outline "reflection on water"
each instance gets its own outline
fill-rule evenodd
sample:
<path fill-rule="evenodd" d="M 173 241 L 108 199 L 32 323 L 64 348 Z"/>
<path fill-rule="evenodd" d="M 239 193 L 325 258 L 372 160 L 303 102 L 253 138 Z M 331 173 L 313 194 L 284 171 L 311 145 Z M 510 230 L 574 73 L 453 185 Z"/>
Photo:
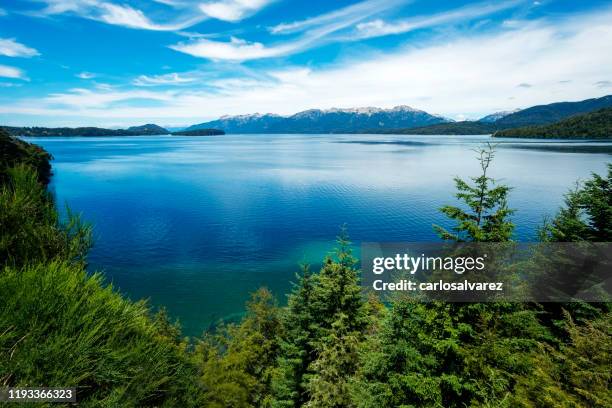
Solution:
<path fill-rule="evenodd" d="M 453 177 L 476 175 L 479 169 L 472 150 L 491 138 L 482 136 L 330 135 L 230 135 L 208 137 L 32 138 L 55 156 L 52 187 L 61 206 L 65 202 L 95 225 L 96 243 L 90 257 L 92 268 L 103 269 L 110 281 L 133 298 L 150 298 L 154 305 L 166 305 L 173 315 L 179 317 L 188 334 L 196 334 L 218 319 L 239 314 L 249 292 L 264 284 L 280 295 L 286 292 L 300 262 L 317 262 L 332 246 L 340 225 L 347 223 L 353 241 L 429 241 L 437 239 L 430 226 L 434 223 L 449 226 L 437 208 L 454 201 Z M 563 194 L 578 178 L 587 178 L 592 171 L 604 173 L 612 143 L 553 143 L 505 139 L 500 142 L 491 175 L 513 186 L 509 204 L 516 209 L 517 239 L 530 240 L 546 215 L 552 215 L 561 203 Z M 566 148 L 579 154 L 567 154 Z"/>

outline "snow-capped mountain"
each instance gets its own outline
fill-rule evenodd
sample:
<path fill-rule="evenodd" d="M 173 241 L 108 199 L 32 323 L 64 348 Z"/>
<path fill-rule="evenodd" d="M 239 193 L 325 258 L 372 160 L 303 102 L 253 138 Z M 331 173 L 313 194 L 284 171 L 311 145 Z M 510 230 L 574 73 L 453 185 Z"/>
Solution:
<path fill-rule="evenodd" d="M 450 122 L 449 119 L 407 106 L 402 105 L 387 109 L 372 107 L 317 109 L 310 109 L 288 116 L 283 116 L 272 114 L 255 114 L 231 116 L 224 116 L 216 120 L 191 126 L 187 130 L 206 128 L 222 129 L 227 133 L 327 133 L 358 132 L 370 130 L 409 128 L 425 126 L 433 124 Z"/>
<path fill-rule="evenodd" d="M 521 109 L 517 109 L 513 110 L 496 112 L 492 114 L 483 117 L 478 120 L 478 122 L 491 123 L 493 123 L 502 118 L 511 114 L 518 112 Z"/>

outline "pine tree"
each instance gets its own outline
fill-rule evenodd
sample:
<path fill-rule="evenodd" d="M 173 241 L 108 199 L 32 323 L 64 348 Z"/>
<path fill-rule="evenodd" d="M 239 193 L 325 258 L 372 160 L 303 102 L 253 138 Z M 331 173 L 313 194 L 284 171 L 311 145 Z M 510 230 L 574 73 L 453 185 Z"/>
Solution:
<path fill-rule="evenodd" d="M 278 407 L 295 407 L 303 405 L 307 401 L 304 376 L 314 355 L 314 350 L 316 319 L 312 309 L 312 300 L 314 288 L 317 280 L 317 275 L 311 274 L 309 265 L 303 265 L 301 273 L 297 275 L 297 282 L 294 286 L 293 292 L 289 295 L 287 308 L 281 319 L 285 330 L 280 342 L 280 351 L 272 385 L 275 398 L 273 406 Z"/>
<path fill-rule="evenodd" d="M 554 242 L 577 242 L 581 241 L 608 242 L 612 239 L 612 162 L 608 167 L 608 173 L 606 177 L 593 173 L 591 178 L 582 184 L 577 184 L 575 188 L 566 194 L 563 206 L 552 220 L 545 223 L 540 232 L 540 237 L 543 241 Z"/>
<path fill-rule="evenodd" d="M 357 368 L 359 347 L 363 337 L 362 333 L 349 330 L 349 317 L 341 313 L 333 324 L 328 336 L 321 342 L 318 357 L 311 365 L 312 373 L 309 378 L 306 386 L 310 400 L 304 406 L 310 408 L 343 408 L 355 406 L 352 399 L 350 382 Z"/>
<path fill-rule="evenodd" d="M 442 212 L 457 223 L 452 232 L 434 224 L 435 229 L 442 239 L 456 241 L 489 242 L 502 242 L 509 241 L 515 227 L 508 218 L 515 211 L 507 207 L 507 197 L 511 188 L 505 185 L 498 185 L 494 179 L 488 176 L 488 171 L 495 155 L 494 146 L 488 143 L 477 151 L 479 161 L 482 172 L 480 176 L 471 178 L 473 185 L 458 177 L 454 179 L 458 192 L 455 196 L 466 204 L 468 211 L 456 206 L 447 205 L 441 208 Z"/>
<path fill-rule="evenodd" d="M 355 266 L 357 262 L 352 254 L 351 245 L 344 227 L 337 239 L 337 247 L 332 255 L 326 257 L 319 273 L 311 275 L 308 268 L 304 269 L 296 287 L 290 296 L 287 312 L 283 320 L 286 331 L 281 343 L 282 350 L 274 380 L 275 399 L 274 407 L 299 407 L 310 401 L 312 386 L 308 385 L 314 376 L 323 371 L 330 360 L 321 360 L 321 353 L 334 349 L 334 341 L 342 338 L 331 334 L 340 319 L 347 332 L 364 334 L 369 322 L 359 282 L 358 272 Z M 350 376 L 351 372 L 344 372 L 341 377 L 335 379 L 343 382 Z"/>
<path fill-rule="evenodd" d="M 220 328 L 217 335 L 205 337 L 197 347 L 196 358 L 202 368 L 201 382 L 205 391 L 206 406 L 213 407 L 270 407 L 272 371 L 278 356 L 278 340 L 281 328 L 277 307 L 273 295 L 266 289 L 260 289 L 254 293 L 247 305 L 247 314 L 239 325 Z"/>

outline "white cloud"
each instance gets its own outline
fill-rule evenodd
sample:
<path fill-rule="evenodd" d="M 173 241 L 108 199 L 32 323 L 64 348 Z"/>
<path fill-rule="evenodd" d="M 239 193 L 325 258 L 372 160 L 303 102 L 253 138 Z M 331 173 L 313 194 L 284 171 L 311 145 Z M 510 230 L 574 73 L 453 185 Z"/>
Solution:
<path fill-rule="evenodd" d="M 566 19 L 542 20 L 517 28 L 505 28 L 499 33 L 488 32 L 477 35 L 457 35 L 414 47 L 405 47 L 386 53 L 362 54 L 325 68 L 291 67 L 256 77 L 238 77 L 214 82 L 211 87 L 176 87 L 169 91 L 151 91 L 134 88 L 119 90 L 110 89 L 76 90 L 55 94 L 41 100 L 23 100 L 18 103 L 0 105 L 0 114 L 17 113 L 62 118 L 73 118 L 80 123 L 131 122 L 135 120 L 194 123 L 224 115 L 263 112 L 289 114 L 309 108 L 371 106 L 388 107 L 405 104 L 450 117 L 479 117 L 492 112 L 566 100 L 580 100 L 601 95 L 607 90 L 600 88 L 602 81 L 608 81 L 612 57 L 608 47 L 612 40 L 612 9 L 604 9 L 588 14 L 574 14 Z M 532 84 L 531 88 L 516 88 L 521 83 Z M 154 101 L 154 105 L 142 105 L 142 99 Z"/>
<path fill-rule="evenodd" d="M 349 7 L 351 11 L 347 13 L 344 8 L 339 11 L 335 18 L 330 18 L 325 15 L 306 21 L 294 23 L 292 30 L 304 31 L 304 33 L 293 40 L 273 44 L 268 46 L 258 42 L 249 42 L 245 40 L 233 37 L 227 42 L 211 40 L 206 38 L 195 38 L 188 42 L 183 42 L 170 46 L 171 49 L 197 57 L 215 60 L 243 61 L 266 58 L 280 57 L 300 52 L 317 45 L 334 40 L 327 35 L 342 30 L 362 20 L 376 10 L 378 12 L 398 2 L 396 1 L 369 0 L 358 4 L 360 13 Z M 363 5 L 367 3 L 367 8 Z"/>
<path fill-rule="evenodd" d="M 133 81 L 133 84 L 137 86 L 150 86 L 173 85 L 179 85 L 190 84 L 198 80 L 197 76 L 177 73 L 168 73 L 170 74 L 147 76 L 149 75 L 141 75 Z"/>
<path fill-rule="evenodd" d="M 181 43 L 170 46 L 170 48 L 196 57 L 207 58 L 215 60 L 243 61 L 248 60 L 264 58 L 276 57 L 288 54 L 298 47 L 294 44 L 289 44 L 267 48 L 263 44 L 256 42 L 249 42 L 234 37 L 228 42 L 215 41 L 202 38 L 186 43 Z"/>
<path fill-rule="evenodd" d="M 41 0 L 48 4 L 46 8 L 42 10 L 42 15 L 51 15 L 68 13 L 72 13 L 85 18 L 123 27 L 159 31 L 175 31 L 187 28 L 196 24 L 206 19 L 206 16 L 201 13 L 186 15 L 182 12 L 180 17 L 168 17 L 163 20 L 168 21 L 163 24 L 156 23 L 146 16 L 143 11 L 126 4 L 119 5 L 111 2 L 96 0 Z"/>
<path fill-rule="evenodd" d="M 155 0 L 159 5 L 155 11 L 158 20 L 164 23 L 154 21 L 142 10 L 122 2 L 99 0 L 39 0 L 47 4 L 45 8 L 41 11 L 42 15 L 51 15 L 69 13 L 108 24 L 137 29 L 160 31 L 178 31 L 190 27 L 210 18 L 233 22 L 242 20 L 254 14 L 276 0 L 225 0 L 213 1 L 191 0 Z"/>
<path fill-rule="evenodd" d="M 84 71 L 76 75 L 76 77 L 86 80 L 95 78 L 95 74 L 88 72 Z"/>
<path fill-rule="evenodd" d="M 20 87 L 23 85 L 20 83 L 4 82 L 0 82 L 0 88 L 5 88 Z"/>
<path fill-rule="evenodd" d="M 411 2 L 411 0 L 366 0 L 361 2 L 327 13 L 303 20 L 289 23 L 282 23 L 270 28 L 270 32 L 276 34 L 285 34 L 297 32 L 329 24 L 336 24 L 340 21 L 346 20 L 353 21 L 363 20 L 374 14 L 380 13 L 394 7 Z"/>
<path fill-rule="evenodd" d="M 357 27 L 358 34 L 356 39 L 373 37 L 404 33 L 419 29 L 427 28 L 454 22 L 460 22 L 479 17 L 480 17 L 518 6 L 525 0 L 511 0 L 495 3 L 481 3 L 430 16 L 421 16 L 388 23 L 380 19 L 358 24 Z"/>
<path fill-rule="evenodd" d="M 4 65 L 0 65 L 0 77 L 9 78 L 15 79 L 28 80 L 23 71 L 18 68 Z"/>
<path fill-rule="evenodd" d="M 296 38 L 283 42 L 267 45 L 257 42 L 250 42 L 233 37 L 229 42 L 217 41 L 205 38 L 197 38 L 185 43 L 180 43 L 170 46 L 174 50 L 198 57 L 216 60 L 244 61 L 256 59 L 279 57 L 301 52 L 307 49 L 327 43 L 338 41 L 355 41 L 360 39 L 384 35 L 395 34 L 442 24 L 466 20 L 486 15 L 516 6 L 526 0 L 510 0 L 492 5 L 483 3 L 432 16 L 418 17 L 393 23 L 386 23 L 379 19 L 365 23 L 359 22 L 373 15 L 409 2 L 409 0 L 367 0 L 339 10 L 297 22 L 280 24 L 269 29 L 275 34 L 303 33 Z M 347 35 L 330 36 L 330 34 L 341 31 L 356 25 L 357 30 Z"/>
<path fill-rule="evenodd" d="M 162 102 L 171 102 L 173 94 L 169 93 L 156 92 L 152 92 L 141 90 L 119 91 L 112 89 L 100 89 L 96 91 L 82 88 L 75 88 L 63 93 L 52 94 L 43 99 L 44 103 L 50 105 L 59 105 L 73 109 L 81 110 L 105 108 L 114 103 L 135 100 L 146 100 Z"/>
<path fill-rule="evenodd" d="M 7 39 L 0 38 L 0 55 L 11 57 L 31 57 L 35 56 L 40 55 L 37 50 L 26 46 L 18 42 L 13 38 L 5 38 Z"/>
<path fill-rule="evenodd" d="M 202 12 L 208 16 L 217 19 L 225 21 L 234 22 L 239 21 L 254 14 L 274 1 L 275 0 L 221 0 L 223 1 L 203 2 L 199 7 Z"/>

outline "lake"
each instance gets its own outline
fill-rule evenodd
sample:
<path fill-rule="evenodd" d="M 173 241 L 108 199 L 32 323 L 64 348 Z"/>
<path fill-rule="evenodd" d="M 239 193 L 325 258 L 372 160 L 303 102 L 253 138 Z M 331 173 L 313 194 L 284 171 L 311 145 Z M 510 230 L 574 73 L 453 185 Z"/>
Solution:
<path fill-rule="evenodd" d="M 431 224 L 450 225 L 437 209 L 443 205 L 456 203 L 453 177 L 479 175 L 479 165 L 472 150 L 491 138 L 486 136 L 328 135 L 229 135 L 206 137 L 152 136 L 143 137 L 28 138 L 54 154 L 52 189 L 61 208 L 67 204 L 95 226 L 95 245 L 90 254 L 90 269 L 103 271 L 109 282 L 133 299 L 148 298 L 154 306 L 165 305 L 173 317 L 179 318 L 186 334 L 195 336 L 219 320 L 239 317 L 249 293 L 261 286 L 268 286 L 283 302 L 301 262 L 317 263 L 334 245 L 333 240 L 345 222 L 353 241 L 437 241 Z M 591 172 L 606 172 L 606 163 L 611 161 L 612 143 L 500 139 L 490 175 L 514 187 L 508 204 L 515 209 L 516 239 L 527 241 L 534 239 L 537 227 L 561 205 L 564 193 L 579 179 L 588 178 Z"/>

